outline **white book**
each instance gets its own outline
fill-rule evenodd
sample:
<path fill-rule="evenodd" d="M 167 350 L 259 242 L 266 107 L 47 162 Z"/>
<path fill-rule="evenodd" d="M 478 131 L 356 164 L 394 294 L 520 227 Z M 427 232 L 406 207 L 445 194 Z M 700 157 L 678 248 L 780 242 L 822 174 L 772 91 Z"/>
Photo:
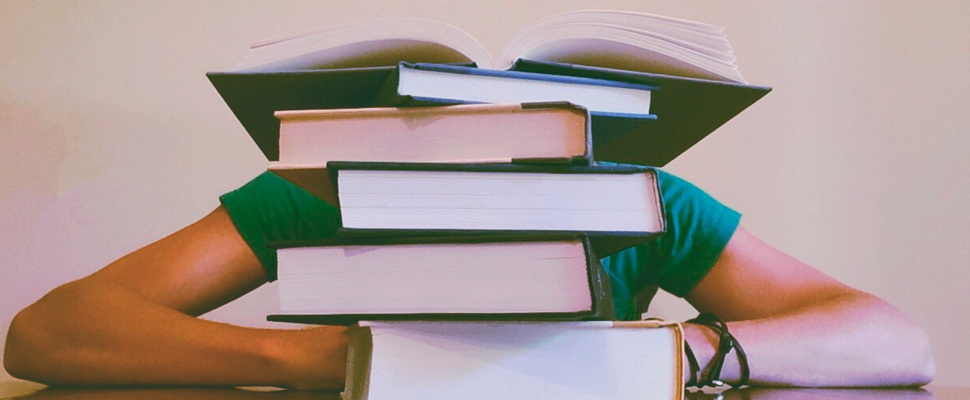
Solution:
<path fill-rule="evenodd" d="M 383 90 L 381 102 L 422 104 L 534 102 L 566 101 L 582 106 L 595 115 L 619 115 L 635 118 L 654 119 L 650 111 L 654 86 L 640 83 L 632 83 L 610 80 L 509 70 L 503 71 L 454 65 L 420 63 L 416 64 L 402 63 Z"/>
<path fill-rule="evenodd" d="M 613 319 L 613 308 L 610 279 L 589 247 L 587 240 L 579 235 L 541 236 L 528 238 L 509 236 L 486 236 L 472 239 L 468 237 L 345 240 L 277 249 L 280 314 L 269 317 L 275 321 L 318 323 L 347 323 L 359 320 L 437 318 L 476 319 L 555 319 L 560 320 Z"/>
<path fill-rule="evenodd" d="M 270 168 L 276 170 L 323 167 L 330 161 L 441 162 L 511 162 L 516 159 L 550 159 L 567 160 L 591 158 L 590 121 L 588 112 L 583 108 L 563 102 L 553 103 L 475 104 L 438 107 L 378 108 L 276 111 L 275 115 L 280 120 L 279 141 L 279 161 L 271 163 Z"/>
<path fill-rule="evenodd" d="M 656 170 L 650 167 L 620 164 L 566 165 L 489 163 L 422 163 L 344 162 L 331 161 L 323 168 L 273 169 L 309 192 L 338 207 L 341 217 L 341 232 L 344 238 L 375 237 L 430 237 L 459 234 L 584 234 L 590 237 L 596 256 L 605 257 L 623 249 L 640 244 L 667 229 Z"/>
<path fill-rule="evenodd" d="M 609 321 L 563 322 L 373 322 L 360 322 L 348 331 L 349 348 L 344 400 L 425 399 L 489 399 L 623 400 L 628 399 L 678 400 L 683 398 L 683 335 L 679 324 L 653 321 L 619 322 Z"/>
<path fill-rule="evenodd" d="M 649 168 L 636 166 L 586 166 L 560 167 L 496 164 L 406 164 L 384 163 L 332 163 L 327 164 L 336 178 L 335 202 L 339 206 L 343 228 L 363 230 L 462 231 L 521 231 L 611 233 L 639 236 L 646 236 L 665 230 L 656 172 Z"/>

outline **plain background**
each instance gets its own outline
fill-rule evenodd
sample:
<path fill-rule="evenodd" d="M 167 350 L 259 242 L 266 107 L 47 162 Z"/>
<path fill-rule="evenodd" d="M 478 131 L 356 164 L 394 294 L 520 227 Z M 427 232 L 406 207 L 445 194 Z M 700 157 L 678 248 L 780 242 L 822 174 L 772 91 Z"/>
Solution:
<path fill-rule="evenodd" d="M 750 83 L 775 87 L 774 91 L 669 165 L 668 170 L 692 181 L 744 214 L 742 224 L 767 241 L 845 282 L 884 297 L 925 326 L 932 336 L 938 367 L 937 384 L 963 384 L 970 373 L 970 301 L 967 296 L 970 253 L 970 184 L 967 157 L 970 143 L 970 2 L 846 1 L 805 2 L 743 1 L 509 1 L 382 0 L 373 2 L 297 1 L 178 1 L 1 1 L 0 15 L 0 330 L 4 335 L 15 313 L 58 285 L 85 276 L 121 256 L 193 222 L 217 206 L 217 196 L 246 182 L 265 168 L 266 161 L 204 76 L 206 71 L 229 69 L 251 43 L 386 15 L 435 18 L 464 28 L 495 54 L 518 29 L 545 16 L 572 9 L 607 8 L 649 12 L 725 26 L 742 72 Z M 270 285 L 205 317 L 258 327 L 277 306 L 274 286 Z M 656 301 L 651 313 L 670 318 L 689 318 L 694 311 L 669 295 Z"/>

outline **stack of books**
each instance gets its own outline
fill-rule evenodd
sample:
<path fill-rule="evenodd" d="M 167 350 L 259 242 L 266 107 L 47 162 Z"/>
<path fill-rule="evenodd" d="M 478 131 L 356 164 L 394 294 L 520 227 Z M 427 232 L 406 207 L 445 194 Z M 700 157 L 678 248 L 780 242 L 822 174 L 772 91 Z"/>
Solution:
<path fill-rule="evenodd" d="M 351 325 L 345 399 L 434 398 L 680 399 L 683 393 L 683 340 L 679 325 L 655 321 L 615 322 L 610 280 L 599 259 L 643 242 L 666 229 L 656 170 L 771 90 L 743 83 L 720 27 L 643 14 L 587 10 L 547 18 L 522 31 L 509 44 L 496 63 L 473 38 L 452 26 L 429 20 L 380 20 L 253 46 L 232 71 L 211 73 L 208 77 L 269 160 L 271 170 L 339 208 L 342 226 L 336 237 L 323 241 L 278 243 L 280 313 L 270 320 L 302 323 Z"/>

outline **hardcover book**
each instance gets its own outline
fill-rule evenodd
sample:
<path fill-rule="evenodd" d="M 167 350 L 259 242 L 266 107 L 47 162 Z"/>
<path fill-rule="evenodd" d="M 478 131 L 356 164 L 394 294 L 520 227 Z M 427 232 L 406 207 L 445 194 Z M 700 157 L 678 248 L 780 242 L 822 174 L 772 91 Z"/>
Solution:
<path fill-rule="evenodd" d="M 276 115 L 280 120 L 279 161 L 271 163 L 271 168 L 284 175 L 286 169 L 324 167 L 328 161 L 444 162 L 487 163 L 508 163 L 521 160 L 550 163 L 575 163 L 588 164 L 592 158 L 589 112 L 584 108 L 565 102 L 552 103 L 482 104 L 433 107 L 277 111 Z"/>
<path fill-rule="evenodd" d="M 320 180 L 313 192 L 340 209 L 342 227 L 338 233 L 344 237 L 365 236 L 439 236 L 497 234 L 521 235 L 532 234 L 583 233 L 589 235 L 596 254 L 605 257 L 625 248 L 643 243 L 666 228 L 662 203 L 656 173 L 652 168 L 630 165 L 557 166 L 520 164 L 449 164 L 354 162 L 329 162 L 325 179 Z"/>
<path fill-rule="evenodd" d="M 360 320 L 425 320 L 429 319 L 490 320 L 544 320 L 613 319 L 613 306 L 610 282 L 586 238 L 581 235 L 545 235 L 532 237 L 504 236 L 456 237 L 336 240 L 313 243 L 285 243 L 277 250 L 279 282 L 280 314 L 268 317 L 272 321 L 348 325 Z"/>
<path fill-rule="evenodd" d="M 496 63 L 476 40 L 455 27 L 434 21 L 398 19 L 373 21 L 253 46 L 231 72 L 210 72 L 207 76 L 266 157 L 273 162 L 279 159 L 279 121 L 272 115 L 279 110 L 354 108 L 398 105 L 381 90 L 398 70 L 398 62 L 476 65 L 486 69 L 519 71 L 535 76 L 569 77 L 610 81 L 624 85 L 644 85 L 657 88 L 650 93 L 649 110 L 658 120 L 607 114 L 592 116 L 592 133 L 597 160 L 663 166 L 769 92 L 770 88 L 747 85 L 737 72 L 731 48 L 720 27 L 646 14 L 605 11 L 585 11 L 562 14 L 536 23 L 512 40 Z"/>
<path fill-rule="evenodd" d="M 681 400 L 684 394 L 683 355 L 683 335 L 681 325 L 656 321 L 514 322 L 382 322 L 364 321 L 348 330 L 348 358 L 346 382 L 342 398 L 346 400 L 421 399 L 512 399 L 613 400 L 640 399 Z"/>
<path fill-rule="evenodd" d="M 651 91 L 656 87 L 646 84 L 594 78 L 510 70 L 502 71 L 459 65 L 401 62 L 390 76 L 379 94 L 378 103 L 411 106 L 465 103 L 538 102 L 565 101 L 574 103 L 588 109 L 593 115 L 643 119 L 656 119 L 650 112 Z"/>

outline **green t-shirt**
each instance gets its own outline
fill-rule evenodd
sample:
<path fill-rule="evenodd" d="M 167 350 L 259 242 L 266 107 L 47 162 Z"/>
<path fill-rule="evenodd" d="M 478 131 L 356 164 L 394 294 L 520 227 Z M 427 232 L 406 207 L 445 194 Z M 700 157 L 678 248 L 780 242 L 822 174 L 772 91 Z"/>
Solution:
<path fill-rule="evenodd" d="M 705 276 L 720 255 L 739 223 L 740 214 L 722 204 L 695 186 L 675 176 L 658 169 L 658 176 L 666 218 L 667 231 L 648 243 L 627 249 L 601 260 L 604 267 L 611 278 L 617 319 L 632 320 L 639 319 L 635 303 L 636 294 L 649 285 L 657 285 L 675 295 L 683 297 Z M 275 250 L 266 245 L 272 242 L 319 239 L 333 236 L 340 226 L 337 208 L 268 171 L 261 174 L 240 188 L 219 197 L 242 237 L 252 249 L 262 264 L 270 280 L 275 280 L 277 263 Z"/>

